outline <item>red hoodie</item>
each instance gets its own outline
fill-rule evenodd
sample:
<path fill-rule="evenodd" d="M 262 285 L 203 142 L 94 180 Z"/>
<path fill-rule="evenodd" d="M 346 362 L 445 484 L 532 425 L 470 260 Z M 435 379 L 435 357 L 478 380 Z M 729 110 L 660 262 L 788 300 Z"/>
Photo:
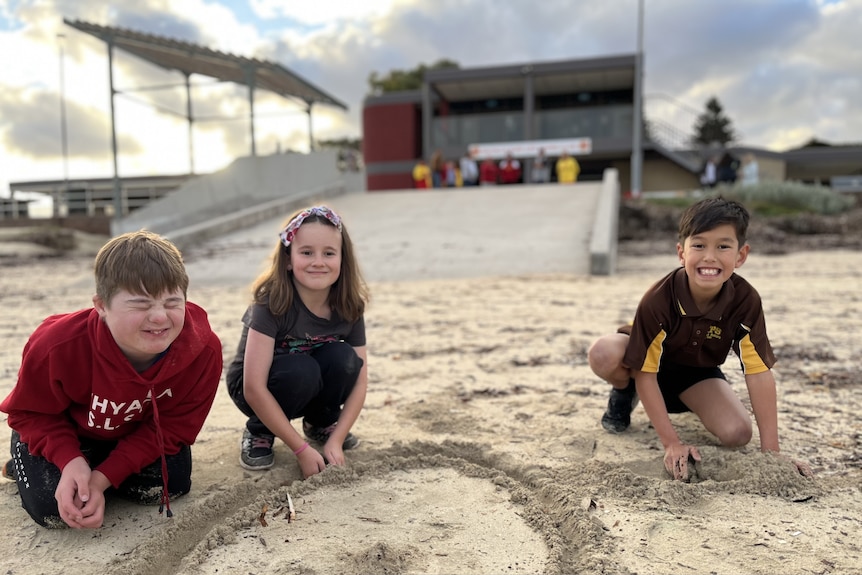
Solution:
<path fill-rule="evenodd" d="M 128 477 L 165 455 L 177 454 L 181 445 L 193 444 L 214 401 L 222 371 L 222 345 L 208 323 L 206 311 L 187 301 L 183 329 L 164 355 L 143 373 L 137 373 L 116 343 L 111 333 L 94 308 L 49 317 L 36 329 L 25 346 L 17 383 L 12 391 L 0 405 L 0 411 L 8 413 L 8 425 L 18 432 L 31 453 L 45 458 L 62 470 L 69 461 L 81 455 L 79 436 L 103 440 L 118 440 L 117 446 L 97 468 L 116 488 Z"/>

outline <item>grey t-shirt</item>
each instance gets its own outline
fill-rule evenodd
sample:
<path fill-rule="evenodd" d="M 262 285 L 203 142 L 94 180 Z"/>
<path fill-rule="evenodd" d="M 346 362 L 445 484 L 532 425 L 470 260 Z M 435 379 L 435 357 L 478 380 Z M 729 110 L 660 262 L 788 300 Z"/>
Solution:
<path fill-rule="evenodd" d="M 248 307 L 242 318 L 243 328 L 236 355 L 233 363 L 243 364 L 244 356 L 249 328 L 275 339 L 274 353 L 303 353 L 330 342 L 342 341 L 354 347 L 365 346 L 366 340 L 364 317 L 352 323 L 342 319 L 334 310 L 330 319 L 321 318 L 311 313 L 298 297 L 294 297 L 291 309 L 285 314 L 275 317 L 264 304 L 253 304 Z"/>

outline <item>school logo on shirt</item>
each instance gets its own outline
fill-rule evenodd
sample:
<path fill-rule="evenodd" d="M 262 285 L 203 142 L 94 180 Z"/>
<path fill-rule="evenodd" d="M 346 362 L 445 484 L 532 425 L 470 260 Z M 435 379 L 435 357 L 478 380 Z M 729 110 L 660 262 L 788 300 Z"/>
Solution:
<path fill-rule="evenodd" d="M 706 335 L 706 339 L 721 339 L 721 328 L 714 326 L 710 326 Z"/>

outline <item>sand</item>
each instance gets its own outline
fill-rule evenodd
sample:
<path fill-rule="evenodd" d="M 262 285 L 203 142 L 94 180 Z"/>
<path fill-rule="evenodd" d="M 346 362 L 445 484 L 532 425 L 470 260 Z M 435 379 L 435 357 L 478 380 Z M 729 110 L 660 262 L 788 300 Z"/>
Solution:
<path fill-rule="evenodd" d="M 862 569 L 862 427 L 859 386 L 862 253 L 847 251 L 802 252 L 779 256 L 758 255 L 756 249 L 740 273 L 751 280 L 764 299 L 770 335 L 776 352 L 781 446 L 787 455 L 810 462 L 816 476 L 804 479 L 785 459 L 759 453 L 759 437 L 743 449 L 722 449 L 691 414 L 671 416 L 684 441 L 699 445 L 704 459 L 691 483 L 674 482 L 663 472 L 660 444 L 640 406 L 628 433 L 607 435 L 599 425 L 609 389 L 588 370 L 585 352 L 592 341 L 630 318 L 644 289 L 677 263 L 673 254 L 647 257 L 622 254 L 615 277 L 541 275 L 372 283 L 373 300 L 367 314 L 370 381 L 366 406 L 354 429 L 363 444 L 348 454 L 348 464 L 303 481 L 290 451 L 277 442 L 275 467 L 266 472 L 245 472 L 237 462 L 243 419 L 222 386 L 194 450 L 193 492 L 173 502 L 174 518 L 159 517 L 156 510 L 110 498 L 104 527 L 95 531 L 46 530 L 33 523 L 21 507 L 15 483 L 0 480 L 0 551 L 4 574 L 148 574 L 581 573 L 694 574 L 857 573 Z M 90 306 L 91 256 L 0 262 L 0 396 L 12 389 L 26 338 L 45 315 Z M 247 291 L 192 283 L 189 298 L 207 308 L 228 360 L 234 352 Z M 732 384 L 748 406 L 743 378 L 733 357 L 724 366 Z M 295 508 L 295 520 L 289 521 L 288 494 Z"/>

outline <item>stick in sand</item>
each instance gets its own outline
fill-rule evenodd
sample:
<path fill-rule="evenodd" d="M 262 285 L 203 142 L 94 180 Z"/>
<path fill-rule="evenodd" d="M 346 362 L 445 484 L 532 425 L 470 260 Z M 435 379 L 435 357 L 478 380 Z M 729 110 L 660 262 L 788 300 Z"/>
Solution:
<path fill-rule="evenodd" d="M 288 492 L 287 497 L 289 514 L 288 515 L 288 523 L 295 521 L 295 510 L 292 499 Z"/>

